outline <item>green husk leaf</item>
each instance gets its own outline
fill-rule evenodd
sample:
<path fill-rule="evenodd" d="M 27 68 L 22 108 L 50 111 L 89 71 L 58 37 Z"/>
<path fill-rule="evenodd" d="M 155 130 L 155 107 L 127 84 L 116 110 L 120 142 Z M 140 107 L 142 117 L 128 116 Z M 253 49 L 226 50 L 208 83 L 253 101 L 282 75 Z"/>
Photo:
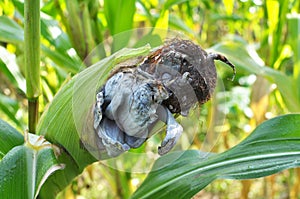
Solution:
<path fill-rule="evenodd" d="M 67 165 L 65 170 L 59 172 L 53 176 L 49 182 L 53 184 L 60 183 L 59 187 L 54 187 L 48 184 L 46 186 L 42 192 L 46 195 L 50 192 L 56 193 L 63 188 L 68 185 L 73 178 L 82 172 L 83 169 L 89 164 L 98 160 L 108 158 L 105 150 L 99 150 L 96 140 L 96 135 L 93 129 L 93 118 L 92 109 L 95 102 L 95 98 L 96 92 L 108 77 L 110 71 L 119 63 L 125 60 L 149 53 L 150 47 L 151 46 L 147 45 L 143 47 L 135 49 L 130 49 L 126 48 L 119 51 L 111 56 L 104 59 L 94 65 L 89 67 L 71 79 L 58 93 L 54 98 L 52 102 L 42 116 L 37 129 L 39 135 L 44 135 L 47 140 L 63 149 L 63 153 L 58 161 Z"/>

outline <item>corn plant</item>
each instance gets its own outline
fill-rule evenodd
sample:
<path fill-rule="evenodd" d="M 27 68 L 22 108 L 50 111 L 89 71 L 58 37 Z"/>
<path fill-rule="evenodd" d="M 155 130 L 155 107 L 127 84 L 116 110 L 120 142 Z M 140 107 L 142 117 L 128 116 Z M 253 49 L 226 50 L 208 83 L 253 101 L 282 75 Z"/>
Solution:
<path fill-rule="evenodd" d="M 89 115 L 96 91 L 105 81 L 109 74 L 118 64 L 131 58 L 147 54 L 154 47 L 160 45 L 166 35 L 165 29 L 172 28 L 183 31 L 186 35 L 193 36 L 206 47 L 211 46 L 209 50 L 220 52 L 227 56 L 237 67 L 238 76 L 253 74 L 260 76 L 277 86 L 272 95 L 283 113 L 291 112 L 263 122 L 257 119 L 257 125 L 249 136 L 238 144 L 222 153 L 202 152 L 198 150 L 187 150 L 170 153 L 159 158 L 144 181 L 134 193 L 128 182 L 131 177 L 128 173 L 111 169 L 105 169 L 100 165 L 101 170 L 113 186 L 114 196 L 125 198 L 190 198 L 217 179 L 252 179 L 271 175 L 289 168 L 299 167 L 300 152 L 299 111 L 300 107 L 299 74 L 299 16 L 293 14 L 297 12 L 297 1 L 268 1 L 261 5 L 256 5 L 252 2 L 239 3 L 225 0 L 218 4 L 202 1 L 168 0 L 163 5 L 155 1 L 138 1 L 105 0 L 103 6 L 101 1 L 72 1 L 52 0 L 42 5 L 41 12 L 48 17 L 40 17 L 40 1 L 28 0 L 24 2 L 15 1 L 1 1 L 0 32 L 0 71 L 14 87 L 16 99 L 14 100 L 0 93 L 0 108 L 5 114 L 3 119 L 11 122 L 9 124 L 0 119 L 0 198 L 54 198 L 91 164 L 109 158 L 105 151 L 96 150 L 93 142 L 94 134 L 89 128 L 92 124 Z M 124 48 L 136 40 L 134 31 L 127 31 L 138 26 L 150 26 L 150 33 L 130 48 Z M 259 22 L 247 11 L 251 7 L 258 10 L 266 22 L 263 28 L 258 27 Z M 242 35 L 247 41 L 238 36 L 234 36 L 218 39 L 226 32 Z M 107 43 L 103 42 L 107 34 L 116 35 Z M 259 48 L 255 49 L 249 43 L 260 42 Z M 25 98 L 28 102 L 28 109 L 21 103 Z M 144 145 L 134 152 L 145 152 Z M 288 61 L 292 62 L 292 70 L 286 67 Z M 242 31 L 252 26 L 251 32 Z M 12 16 L 12 7 L 18 14 Z M 19 118 L 20 112 L 28 117 Z M 151 14 L 154 9 L 158 14 Z M 264 113 L 254 113 L 260 116 Z M 90 54 L 96 46 L 94 53 Z M 107 45 L 111 46 L 107 51 Z M 227 29 L 222 29 L 226 25 Z"/>

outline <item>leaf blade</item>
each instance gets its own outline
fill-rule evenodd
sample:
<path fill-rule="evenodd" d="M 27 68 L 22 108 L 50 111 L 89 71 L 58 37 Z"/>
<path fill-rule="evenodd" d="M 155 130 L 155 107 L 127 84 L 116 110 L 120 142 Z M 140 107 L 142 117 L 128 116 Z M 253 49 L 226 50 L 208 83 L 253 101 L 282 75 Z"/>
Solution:
<path fill-rule="evenodd" d="M 0 25 L 1 23 L 0 30 L 0 41 L 11 43 L 16 43 L 25 41 L 24 40 L 24 32 L 23 30 L 16 22 L 9 18 L 5 16 L 0 16 Z"/>
<path fill-rule="evenodd" d="M 58 170 L 64 168 L 58 164 L 52 148 L 47 142 L 38 142 L 42 139 L 38 136 L 34 135 L 30 135 L 30 142 L 34 142 L 33 145 L 27 142 L 23 145 L 16 146 L 6 154 L 0 163 L 0 192 L 1 198 L 36 198 L 38 194 L 39 189 L 42 185 L 44 181 L 42 180 L 46 174 L 52 173 Z M 53 169 L 54 165 L 56 167 Z"/>
<path fill-rule="evenodd" d="M 6 154 L 13 148 L 24 143 L 24 139 L 22 134 L 20 133 L 15 129 L 7 123 L 0 119 L 0 159 Z"/>
<path fill-rule="evenodd" d="M 143 196 L 143 198 L 151 198 L 155 197 L 166 198 L 171 197 L 173 192 L 177 192 L 176 198 L 184 198 L 192 196 L 202 189 L 208 184 L 217 178 L 244 179 L 254 178 L 266 176 L 288 168 L 300 166 L 300 114 L 290 114 L 277 117 L 266 122 L 257 127 L 252 134 L 238 145 L 223 153 L 211 156 L 203 161 L 199 156 L 190 156 L 190 158 L 180 158 L 168 166 L 150 173 L 139 189 L 135 192 L 132 198 L 138 198 Z M 163 156 L 160 161 L 167 158 Z"/>
<path fill-rule="evenodd" d="M 263 76 L 270 81 L 276 84 L 283 98 L 288 109 L 292 112 L 296 112 L 300 111 L 300 102 L 295 94 L 298 88 L 297 82 L 287 75 L 279 71 L 273 69 L 269 67 L 265 66 L 265 64 L 254 49 L 247 44 L 243 39 L 236 37 L 238 38 L 234 38 L 234 41 L 227 41 L 216 45 L 211 48 L 211 50 L 214 50 L 220 53 L 224 53 L 229 59 L 233 63 L 238 67 L 236 72 L 242 71 L 246 71 L 254 74 Z"/>

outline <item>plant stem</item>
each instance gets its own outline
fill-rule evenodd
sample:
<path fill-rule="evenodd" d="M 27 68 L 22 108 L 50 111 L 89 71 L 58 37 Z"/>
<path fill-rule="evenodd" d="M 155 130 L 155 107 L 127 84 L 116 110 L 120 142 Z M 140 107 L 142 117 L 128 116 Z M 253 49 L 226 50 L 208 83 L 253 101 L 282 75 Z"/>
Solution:
<path fill-rule="evenodd" d="M 29 133 L 35 133 L 38 117 L 38 98 L 40 94 L 40 0 L 24 0 L 24 12 L 25 16 L 24 27 L 25 33 L 24 31 L 25 59 L 25 65 L 26 87 L 26 93 L 28 101 Z"/>

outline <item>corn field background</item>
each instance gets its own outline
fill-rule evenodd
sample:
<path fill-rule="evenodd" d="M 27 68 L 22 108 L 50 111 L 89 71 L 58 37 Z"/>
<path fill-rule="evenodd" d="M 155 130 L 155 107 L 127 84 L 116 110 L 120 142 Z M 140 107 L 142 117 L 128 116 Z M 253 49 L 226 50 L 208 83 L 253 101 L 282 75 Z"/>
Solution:
<path fill-rule="evenodd" d="M 105 43 L 113 36 L 126 31 L 147 29 L 149 27 L 159 30 L 172 29 L 190 37 L 204 48 L 225 54 L 237 66 L 237 75 L 233 81 L 226 81 L 232 77 L 231 70 L 216 62 L 219 79 L 224 84 L 222 89 L 216 91 L 213 100 L 198 108 L 200 118 L 191 118 L 184 121 L 188 127 L 200 121 L 202 122 L 191 143 L 190 149 L 203 149 L 209 152 L 219 153 L 231 148 L 245 138 L 261 123 L 276 116 L 300 111 L 300 1 L 295 0 L 189 0 L 68 0 L 41 0 L 40 5 L 41 29 L 39 73 L 40 81 L 40 89 L 38 97 L 39 115 L 43 113 L 61 87 L 72 77 L 90 65 L 129 45 L 131 36 L 111 42 L 109 51 Z M 28 104 L 26 96 L 24 34 L 24 2 L 20 0 L 0 0 L 0 118 L 8 123 L 22 133 L 28 128 Z M 118 170 L 118 164 L 113 168 L 100 161 L 89 166 L 65 189 L 56 198 L 129 198 L 146 177 L 148 173 Z M 300 168 L 292 168 L 267 177 L 249 180 L 215 180 L 192 198 L 257 198 L 300 199 Z M 219 114 L 223 114 L 225 119 L 219 122 Z M 94 56 L 89 56 L 96 47 L 98 49 Z M 218 101 L 218 106 L 214 106 L 214 101 Z M 189 131 L 195 131 L 192 127 Z"/>

